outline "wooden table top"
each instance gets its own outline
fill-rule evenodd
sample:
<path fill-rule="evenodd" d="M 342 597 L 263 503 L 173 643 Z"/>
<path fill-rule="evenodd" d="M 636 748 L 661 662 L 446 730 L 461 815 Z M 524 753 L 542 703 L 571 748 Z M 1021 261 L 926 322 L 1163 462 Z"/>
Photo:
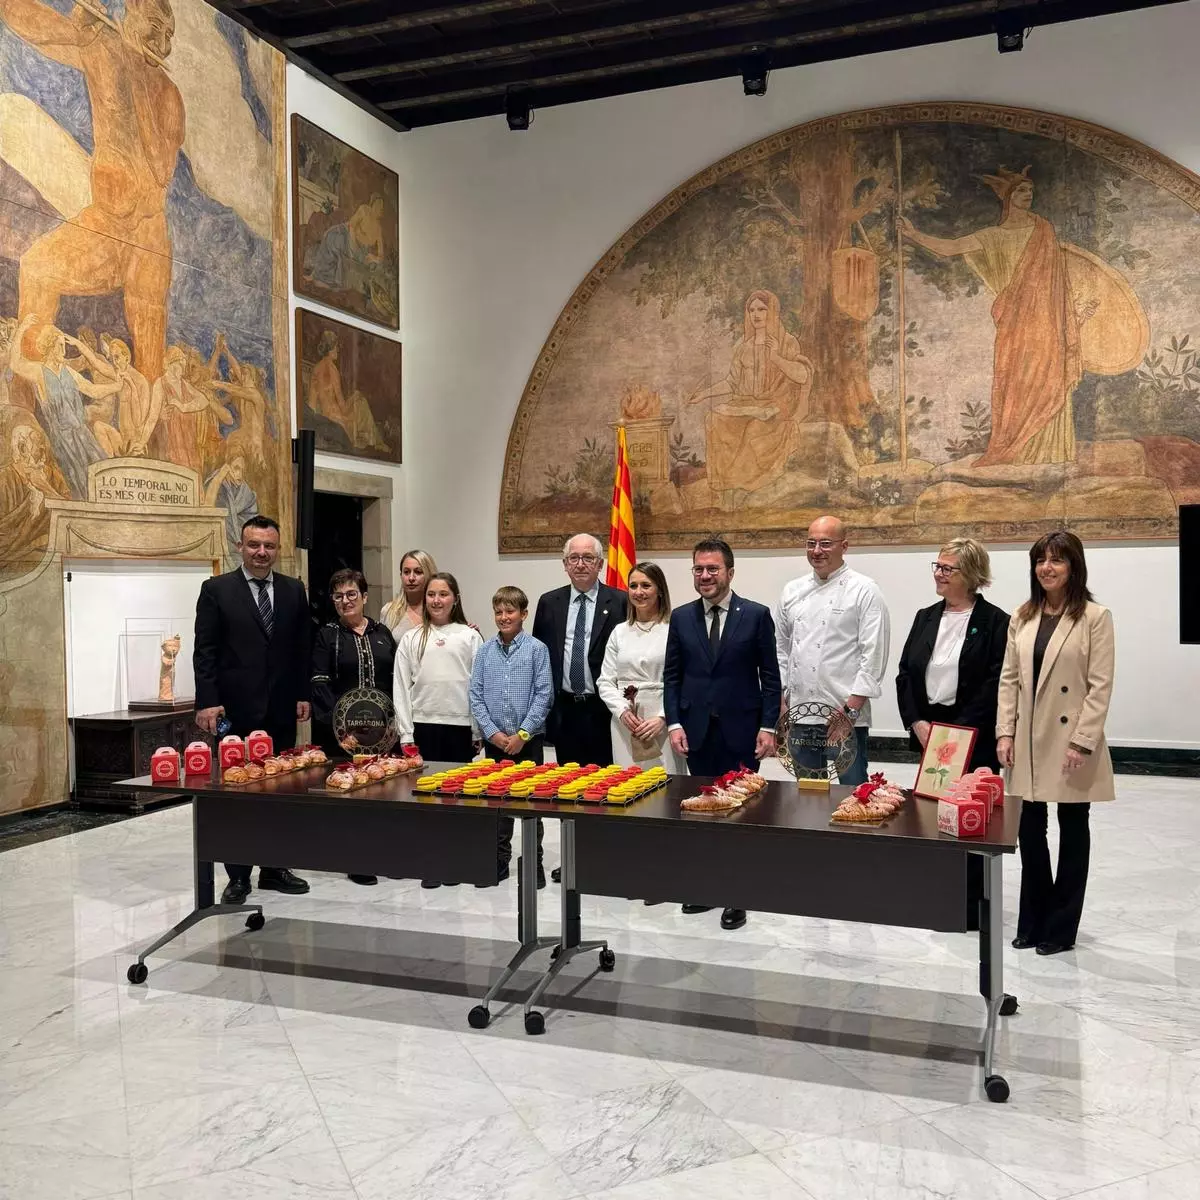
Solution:
<path fill-rule="evenodd" d="M 123 790 L 166 791 L 203 796 L 239 796 L 351 807 L 384 804 L 415 808 L 459 809 L 465 811 L 494 810 L 515 818 L 542 816 L 588 820 L 626 821 L 653 825 L 718 824 L 737 830 L 764 833 L 844 837 L 862 837 L 901 842 L 921 841 L 1009 853 L 1016 849 L 1021 805 L 1019 798 L 1007 797 L 1005 805 L 995 811 L 984 836 L 960 839 L 937 831 L 937 801 L 909 797 L 901 810 L 879 827 L 831 822 L 830 813 L 852 789 L 834 784 L 828 792 L 800 789 L 792 782 L 769 781 L 766 787 L 739 810 L 722 816 L 681 811 L 680 802 L 713 780 L 699 776 L 670 776 L 665 786 L 624 807 L 547 801 L 448 796 L 414 792 L 413 783 L 421 774 L 459 764 L 429 763 L 421 773 L 397 776 L 351 791 L 326 790 L 322 784 L 332 767 L 316 766 L 242 785 L 224 785 L 216 772 L 212 777 L 185 776 L 180 782 L 161 783 L 144 776 L 109 785 Z"/>

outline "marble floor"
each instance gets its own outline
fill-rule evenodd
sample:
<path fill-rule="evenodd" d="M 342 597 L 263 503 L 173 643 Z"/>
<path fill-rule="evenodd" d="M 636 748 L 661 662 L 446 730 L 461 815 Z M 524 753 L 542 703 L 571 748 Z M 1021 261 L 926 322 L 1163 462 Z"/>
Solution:
<path fill-rule="evenodd" d="M 252 935 L 237 917 L 204 922 L 153 960 L 147 987 L 124 981 L 131 951 L 190 909 L 189 811 L 169 810 L 0 853 L 0 1200 L 205 1200 L 243 1195 L 259 1200 L 551 1200 L 582 1196 L 618 1200 L 893 1200 L 916 1197 L 1010 1200 L 1200 1200 L 1200 782 L 1119 776 L 1119 802 L 1094 813 L 1093 873 L 1077 951 L 1051 960 L 1008 951 L 1005 984 L 1022 1002 L 999 1039 L 999 1060 L 1013 1093 L 1003 1107 L 982 1099 L 975 1052 L 982 1024 L 973 938 L 753 914 L 742 932 L 721 932 L 717 912 L 685 918 L 676 908 L 584 898 L 586 933 L 606 936 L 618 955 L 615 972 L 600 976 L 590 954 L 563 972 L 543 1038 L 525 1036 L 519 1006 L 497 1005 L 488 1031 L 470 1030 L 465 1014 L 512 947 L 515 887 L 421 890 L 415 881 L 383 881 L 373 889 L 314 872 L 308 897 L 266 896 L 268 925 Z M 556 929 L 554 886 L 544 892 L 544 932 Z M 547 865 L 557 860 L 555 823 L 547 822 Z M 1006 864 L 1010 916 L 1020 868 Z"/>

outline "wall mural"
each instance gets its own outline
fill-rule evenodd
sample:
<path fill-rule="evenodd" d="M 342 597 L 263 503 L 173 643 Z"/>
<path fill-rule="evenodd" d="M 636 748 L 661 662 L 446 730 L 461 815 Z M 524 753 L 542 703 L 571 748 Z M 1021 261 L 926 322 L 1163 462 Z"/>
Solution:
<path fill-rule="evenodd" d="M 0 810 L 60 798 L 65 727 L 61 555 L 188 556 L 230 562 L 242 517 L 263 510 L 291 526 L 284 177 L 284 77 L 282 56 L 199 0 L 0 0 L 0 496 L 0 608 L 5 614 L 0 673 Z M 57 736 L 58 746 L 40 779 L 32 758 Z"/>
<path fill-rule="evenodd" d="M 1173 537 L 1177 504 L 1200 502 L 1200 178 L 1139 143 L 1091 125 L 1043 113 L 979 104 L 925 104 L 844 114 L 788 130 L 737 152 L 681 186 L 619 240 L 578 288 L 542 348 L 510 432 L 499 525 L 501 552 L 551 551 L 575 528 L 599 528 L 607 521 L 615 424 L 625 423 L 634 476 L 639 547 L 683 548 L 713 529 L 742 546 L 795 546 L 812 516 L 831 508 L 851 520 L 859 544 L 935 543 L 966 528 L 988 540 L 1023 539 L 1061 522 L 1092 538 Z"/>
<path fill-rule="evenodd" d="M 296 293 L 393 329 L 399 328 L 399 175 L 294 113 L 292 119 L 293 169 L 293 286 Z"/>

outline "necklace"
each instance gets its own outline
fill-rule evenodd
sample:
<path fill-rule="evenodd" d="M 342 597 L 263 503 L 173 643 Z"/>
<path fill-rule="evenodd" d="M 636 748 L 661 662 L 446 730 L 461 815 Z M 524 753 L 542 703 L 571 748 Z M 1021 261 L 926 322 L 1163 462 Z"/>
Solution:
<path fill-rule="evenodd" d="M 650 633 L 658 622 L 654 621 L 644 623 L 635 619 L 634 624 L 637 629 L 643 633 Z"/>

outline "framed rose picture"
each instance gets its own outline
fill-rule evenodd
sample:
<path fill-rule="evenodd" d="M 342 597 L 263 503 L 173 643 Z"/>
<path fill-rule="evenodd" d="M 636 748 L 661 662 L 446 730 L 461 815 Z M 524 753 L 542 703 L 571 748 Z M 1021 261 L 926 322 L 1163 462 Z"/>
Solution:
<path fill-rule="evenodd" d="M 938 799 L 947 793 L 966 771 L 978 732 L 975 728 L 933 723 L 922 756 L 913 790 L 915 796 Z"/>

